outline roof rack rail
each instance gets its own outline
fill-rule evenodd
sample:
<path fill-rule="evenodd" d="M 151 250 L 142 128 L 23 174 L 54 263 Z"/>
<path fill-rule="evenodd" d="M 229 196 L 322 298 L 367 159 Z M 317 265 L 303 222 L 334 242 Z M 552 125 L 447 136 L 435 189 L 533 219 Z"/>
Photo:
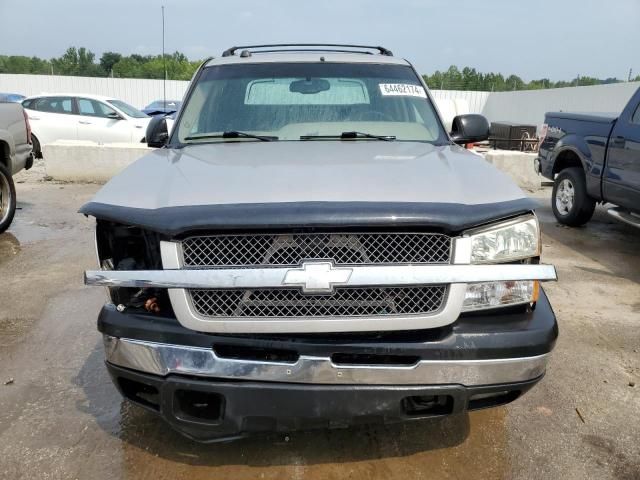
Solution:
<path fill-rule="evenodd" d="M 348 49 L 376 50 L 382 55 L 389 56 L 393 56 L 392 52 L 386 48 L 381 46 L 354 45 L 348 44 L 332 44 L 310 43 L 291 43 L 287 44 L 270 44 L 258 45 L 236 46 L 230 48 L 224 51 L 222 55 L 224 57 L 233 56 L 237 50 L 242 50 L 247 51 L 250 49 L 260 49 L 261 53 L 285 52 L 288 51 L 296 52 L 305 51 L 319 51 L 349 53 L 364 53 L 351 50 L 344 50 Z M 328 49 L 320 47 L 329 47 Z M 266 48 L 270 50 L 262 50 Z M 339 50 L 334 49 L 339 48 Z"/>

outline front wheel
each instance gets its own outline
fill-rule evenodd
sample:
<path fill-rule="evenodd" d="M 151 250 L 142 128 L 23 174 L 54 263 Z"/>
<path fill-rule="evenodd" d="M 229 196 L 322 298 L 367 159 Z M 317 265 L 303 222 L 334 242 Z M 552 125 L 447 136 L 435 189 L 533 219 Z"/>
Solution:
<path fill-rule="evenodd" d="M 38 159 L 42 159 L 43 157 L 40 143 L 37 137 L 35 137 L 32 133 L 32 139 L 33 151 L 34 157 Z"/>
<path fill-rule="evenodd" d="M 570 226 L 580 226 L 586 223 L 592 218 L 595 208 L 596 203 L 587 193 L 585 175 L 583 169 L 576 167 L 572 167 L 561 171 L 555 180 L 553 189 L 552 200 L 552 208 L 555 216 L 559 223 Z"/>
<path fill-rule="evenodd" d="M 0 233 L 4 232 L 10 225 L 14 217 L 16 206 L 16 195 L 13 180 L 8 170 L 4 165 L 0 163 Z"/>

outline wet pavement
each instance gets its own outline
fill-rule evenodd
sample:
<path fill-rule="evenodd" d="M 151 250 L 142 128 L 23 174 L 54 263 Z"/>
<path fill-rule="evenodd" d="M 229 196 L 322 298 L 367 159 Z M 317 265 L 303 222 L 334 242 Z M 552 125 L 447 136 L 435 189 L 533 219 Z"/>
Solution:
<path fill-rule="evenodd" d="M 105 298 L 103 290 L 82 286 L 82 270 L 95 267 L 92 221 L 74 212 L 98 190 L 98 185 L 57 184 L 40 180 L 17 183 L 19 209 L 13 227 L 0 237 L 0 478 L 13 479 L 264 479 L 493 478 L 640 479 L 640 231 L 609 219 L 601 208 L 586 228 L 568 229 L 555 224 L 544 192 L 537 194 L 542 204 L 539 214 L 543 224 L 544 262 L 557 264 L 560 281 L 546 288 L 559 319 L 561 335 L 545 379 L 527 395 L 507 406 L 444 419 L 394 426 L 255 437 L 227 444 L 199 445 L 179 436 L 154 415 L 122 401 L 104 370 L 101 340 L 95 329 L 96 315 Z"/>

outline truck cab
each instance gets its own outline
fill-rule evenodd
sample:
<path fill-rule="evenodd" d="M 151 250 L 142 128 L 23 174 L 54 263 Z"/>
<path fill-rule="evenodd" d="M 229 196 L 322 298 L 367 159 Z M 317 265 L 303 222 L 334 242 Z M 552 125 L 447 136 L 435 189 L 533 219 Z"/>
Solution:
<path fill-rule="evenodd" d="M 638 89 L 620 114 L 577 114 L 561 112 L 547 114 L 545 120 L 546 135 L 541 145 L 536 164 L 537 171 L 554 182 L 552 206 L 555 215 L 559 222 L 571 226 L 581 226 L 592 218 L 596 203 L 610 203 L 614 205 L 608 212 L 620 220 L 635 226 L 640 226 L 640 89 Z"/>

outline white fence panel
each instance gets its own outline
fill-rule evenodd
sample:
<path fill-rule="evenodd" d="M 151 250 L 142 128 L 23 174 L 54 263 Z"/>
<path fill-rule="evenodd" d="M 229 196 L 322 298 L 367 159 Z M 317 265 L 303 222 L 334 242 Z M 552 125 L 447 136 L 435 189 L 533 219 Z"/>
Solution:
<path fill-rule="evenodd" d="M 491 121 L 508 121 L 541 126 L 544 122 L 545 112 L 562 111 L 580 113 L 614 113 L 619 114 L 633 94 L 640 86 L 640 82 L 625 83 L 591 86 L 538 90 L 507 92 L 495 92 L 490 94 L 484 107 L 481 112 Z"/>
<path fill-rule="evenodd" d="M 104 95 L 120 99 L 137 107 L 141 108 L 153 101 L 163 98 L 163 81 L 148 79 L 132 79 L 85 77 L 39 75 L 0 74 L 0 92 L 18 93 L 28 96 L 46 93 L 82 93 Z M 169 80 L 166 83 L 166 99 L 182 99 L 182 98 L 190 82 Z"/>
<path fill-rule="evenodd" d="M 445 90 L 430 90 L 435 100 L 439 103 L 444 100 L 453 100 L 454 102 L 461 100 L 467 103 L 468 107 L 468 113 L 481 113 L 486 103 L 488 98 L 491 93 L 483 91 L 467 91 Z"/>

